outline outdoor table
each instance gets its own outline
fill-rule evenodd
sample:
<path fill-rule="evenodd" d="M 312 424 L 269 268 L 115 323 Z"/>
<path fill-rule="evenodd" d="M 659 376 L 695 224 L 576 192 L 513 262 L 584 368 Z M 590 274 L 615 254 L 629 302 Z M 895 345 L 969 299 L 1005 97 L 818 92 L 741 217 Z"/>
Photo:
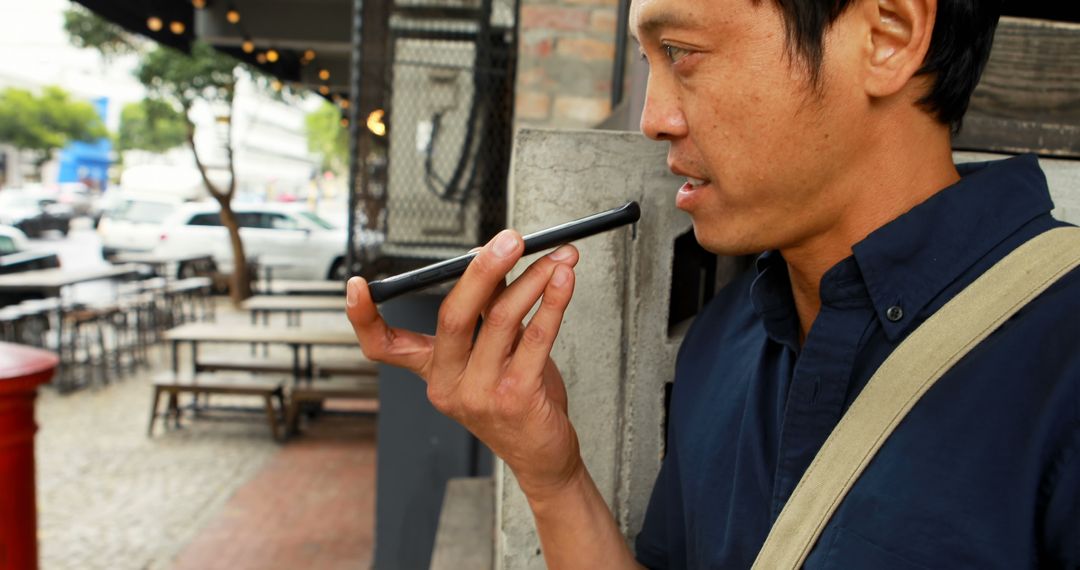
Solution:
<path fill-rule="evenodd" d="M 138 274 L 138 266 L 130 263 L 116 266 L 105 265 L 82 269 L 73 269 L 55 268 L 0 275 L 0 293 L 37 293 L 44 297 L 62 297 L 65 288 L 77 284 L 102 280 L 115 280 Z M 60 362 L 64 362 L 63 347 L 63 326 L 64 322 L 63 303 L 58 303 L 56 311 L 57 323 L 57 350 L 60 354 Z M 59 388 L 63 391 L 71 387 L 62 373 L 57 373 Z M 64 371 L 61 364 L 58 368 L 60 372 Z"/>
<path fill-rule="evenodd" d="M 193 371 L 198 373 L 198 344 L 206 342 L 229 343 L 261 343 L 286 345 L 292 350 L 293 360 L 292 370 L 294 381 L 298 382 L 302 378 L 313 378 L 312 347 L 320 346 L 354 347 L 358 343 L 352 328 L 318 327 L 257 327 L 242 325 L 231 325 L 216 323 L 190 323 L 165 331 L 165 338 L 172 343 L 172 365 L 174 373 L 179 372 L 179 344 L 186 343 L 190 344 Z M 301 352 L 305 355 L 302 361 Z"/>
<path fill-rule="evenodd" d="M 37 545 L 35 476 L 34 435 L 37 428 L 34 419 L 34 402 L 38 385 L 50 381 L 59 359 L 49 352 L 12 343 L 0 343 L 0 435 L 0 489 L 5 489 L 0 495 L 0 563 L 4 568 L 36 569 L 38 564 Z"/>
<path fill-rule="evenodd" d="M 133 264 L 125 264 L 113 266 L 104 265 L 96 267 L 81 269 L 52 268 L 4 275 L 0 275 L 0 293 L 7 292 L 39 292 L 46 296 L 60 296 L 64 288 L 76 284 L 93 281 L 115 279 L 126 277 L 137 274 L 137 266 Z"/>
<path fill-rule="evenodd" d="M 334 280 L 284 280 L 280 279 L 260 287 L 260 293 L 271 295 L 321 295 L 328 296 L 345 294 L 345 282 Z"/>
<path fill-rule="evenodd" d="M 265 285 L 268 289 L 273 287 L 273 271 L 277 268 L 288 268 L 292 267 L 297 263 L 293 260 L 278 258 L 273 258 L 259 257 L 256 261 L 257 266 L 264 278 Z"/>
<path fill-rule="evenodd" d="M 344 312 L 345 302 L 343 298 L 338 296 L 312 295 L 289 295 L 285 296 L 265 295 L 258 295 L 245 300 L 240 307 L 251 312 L 251 322 L 254 326 L 257 322 L 260 314 L 263 318 L 263 324 L 268 326 L 269 314 L 275 312 L 285 312 L 287 320 L 287 326 L 299 326 L 302 311 L 318 312 Z"/>
<path fill-rule="evenodd" d="M 196 254 L 192 253 L 186 254 L 165 255 L 155 254 L 151 252 L 122 252 L 113 257 L 115 261 L 122 263 L 132 263 L 150 266 L 158 276 L 165 277 L 168 272 L 168 267 L 174 263 L 178 267 L 188 264 L 208 266 L 213 263 L 212 255 L 204 253 Z"/>

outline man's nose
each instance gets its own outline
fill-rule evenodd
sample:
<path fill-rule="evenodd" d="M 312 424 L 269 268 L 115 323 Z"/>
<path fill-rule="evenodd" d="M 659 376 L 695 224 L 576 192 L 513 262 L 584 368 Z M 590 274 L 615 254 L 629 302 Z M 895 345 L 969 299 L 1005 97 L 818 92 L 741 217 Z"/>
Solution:
<path fill-rule="evenodd" d="M 686 136 L 687 132 L 687 125 L 678 96 L 659 79 L 654 74 L 650 74 L 646 92 L 646 98 L 640 122 L 640 128 L 644 135 L 654 140 L 671 140 Z"/>

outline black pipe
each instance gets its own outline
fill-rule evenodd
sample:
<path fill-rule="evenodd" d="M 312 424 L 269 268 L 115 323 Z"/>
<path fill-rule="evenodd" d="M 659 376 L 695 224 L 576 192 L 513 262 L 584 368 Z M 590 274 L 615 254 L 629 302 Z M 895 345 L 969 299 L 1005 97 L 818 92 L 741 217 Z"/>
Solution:
<path fill-rule="evenodd" d="M 361 134 L 360 127 L 360 113 L 362 65 L 362 16 L 363 0 L 353 0 L 353 16 L 350 91 L 349 96 L 349 130 L 348 198 L 347 237 L 346 260 L 347 275 L 353 275 L 357 269 L 356 234 L 356 211 L 359 205 L 358 186 L 366 182 L 360 175 L 361 163 L 359 138 Z"/>
<path fill-rule="evenodd" d="M 623 99 L 624 93 L 627 42 L 628 36 L 628 24 L 630 0 L 619 0 L 616 23 L 615 53 L 612 76 L 611 105 L 613 110 Z"/>

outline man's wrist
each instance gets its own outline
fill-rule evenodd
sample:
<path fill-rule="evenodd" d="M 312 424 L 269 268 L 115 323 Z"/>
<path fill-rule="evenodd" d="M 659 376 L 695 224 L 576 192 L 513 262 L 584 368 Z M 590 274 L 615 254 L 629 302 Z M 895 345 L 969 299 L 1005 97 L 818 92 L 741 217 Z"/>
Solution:
<path fill-rule="evenodd" d="M 544 510 L 551 507 L 557 508 L 567 500 L 574 501 L 586 495 L 591 485 L 591 480 L 583 462 L 579 459 L 568 471 L 566 476 L 555 481 L 540 484 L 519 480 L 519 485 L 522 489 L 533 511 Z"/>

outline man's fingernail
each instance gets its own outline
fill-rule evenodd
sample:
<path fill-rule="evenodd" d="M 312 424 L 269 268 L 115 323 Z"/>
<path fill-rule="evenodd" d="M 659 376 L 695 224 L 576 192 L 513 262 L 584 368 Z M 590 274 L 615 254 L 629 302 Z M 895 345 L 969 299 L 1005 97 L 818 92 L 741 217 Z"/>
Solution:
<path fill-rule="evenodd" d="M 352 307 L 358 303 L 358 278 L 351 278 L 347 285 L 347 306 Z"/>
<path fill-rule="evenodd" d="M 561 261 L 568 260 L 571 256 L 573 251 L 571 247 L 567 246 L 562 246 L 557 249 L 549 255 L 549 258 L 556 261 Z"/>
<path fill-rule="evenodd" d="M 495 254 L 500 257 L 507 257 L 513 253 L 517 245 L 517 238 L 515 234 L 509 231 L 503 230 L 497 237 L 493 247 Z"/>

